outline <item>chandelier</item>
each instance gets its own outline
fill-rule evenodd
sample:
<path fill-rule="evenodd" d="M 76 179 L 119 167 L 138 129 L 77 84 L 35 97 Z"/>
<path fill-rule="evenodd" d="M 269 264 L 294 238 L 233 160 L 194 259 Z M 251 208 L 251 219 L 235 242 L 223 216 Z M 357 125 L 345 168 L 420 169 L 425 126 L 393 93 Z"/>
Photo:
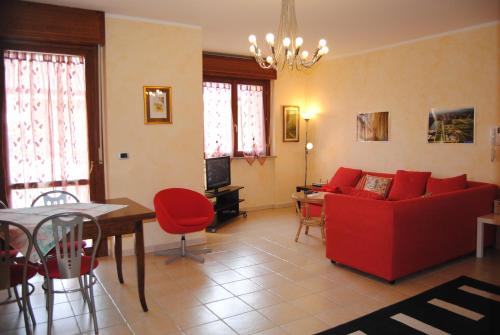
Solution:
<path fill-rule="evenodd" d="M 256 36 L 252 34 L 248 39 L 250 43 L 250 50 L 258 64 L 265 69 L 279 69 L 283 70 L 286 67 L 299 70 L 303 68 L 309 68 L 319 61 L 323 55 L 327 54 L 329 50 L 325 39 L 320 39 L 317 48 L 310 58 L 308 50 L 301 50 L 303 43 L 303 38 L 297 35 L 297 27 L 298 27 L 295 10 L 295 0 L 282 0 L 281 14 L 278 32 L 277 36 L 271 33 L 266 34 L 265 38 L 270 51 L 270 55 L 264 56 L 256 41 Z"/>

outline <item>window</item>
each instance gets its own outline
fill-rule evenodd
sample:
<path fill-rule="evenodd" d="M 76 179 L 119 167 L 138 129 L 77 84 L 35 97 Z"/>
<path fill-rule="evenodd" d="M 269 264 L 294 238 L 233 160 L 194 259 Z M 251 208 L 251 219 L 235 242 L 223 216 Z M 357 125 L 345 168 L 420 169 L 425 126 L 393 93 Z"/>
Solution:
<path fill-rule="evenodd" d="M 270 107 L 269 80 L 247 80 L 205 76 L 203 84 L 205 157 L 214 157 L 226 155 L 235 156 L 251 155 L 256 156 L 270 155 L 269 134 L 269 113 Z"/>
<path fill-rule="evenodd" d="M 28 207 L 35 196 L 53 189 L 64 189 L 74 194 L 82 201 L 89 201 L 89 154 L 86 97 L 85 60 L 83 56 L 7 50 L 4 54 L 6 113 L 7 133 L 6 139 L 7 149 L 7 188 L 10 194 L 10 206 L 15 207 Z"/>

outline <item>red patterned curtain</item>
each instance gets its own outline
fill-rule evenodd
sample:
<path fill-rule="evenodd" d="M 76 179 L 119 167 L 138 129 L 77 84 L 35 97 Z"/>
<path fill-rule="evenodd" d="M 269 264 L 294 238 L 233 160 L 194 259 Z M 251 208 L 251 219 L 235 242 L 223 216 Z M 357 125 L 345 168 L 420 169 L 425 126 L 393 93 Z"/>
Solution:
<path fill-rule="evenodd" d="M 89 201 L 89 171 L 85 77 L 85 61 L 83 57 L 74 56 L 12 51 L 4 51 L 6 103 L 8 162 L 8 187 L 11 207 L 28 207 L 35 196 L 43 192 L 55 189 L 62 189 L 74 194 L 82 201 Z"/>

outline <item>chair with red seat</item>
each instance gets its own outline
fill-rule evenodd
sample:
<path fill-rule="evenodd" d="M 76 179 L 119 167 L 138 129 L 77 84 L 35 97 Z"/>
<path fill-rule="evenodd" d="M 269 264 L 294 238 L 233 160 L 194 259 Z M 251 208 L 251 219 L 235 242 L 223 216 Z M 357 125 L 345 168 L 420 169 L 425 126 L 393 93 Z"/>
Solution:
<path fill-rule="evenodd" d="M 35 276 L 37 272 L 36 267 L 29 263 L 29 259 L 33 246 L 33 241 L 29 232 L 24 226 L 13 222 L 5 221 L 0 221 L 0 290 L 9 290 L 8 298 L 0 302 L 0 306 L 16 302 L 23 313 L 26 332 L 30 333 L 31 328 L 29 322 L 29 316 L 33 325 L 37 325 L 32 308 L 30 299 L 30 295 L 34 292 L 34 286 L 27 281 Z M 19 258 L 12 257 L 10 243 L 12 236 L 21 236 L 24 235 L 27 241 L 27 248 L 25 252 L 25 257 Z M 22 293 L 20 297 L 18 290 L 20 284 L 22 288 Z M 14 291 L 15 297 L 10 294 L 11 289 Z"/>
<path fill-rule="evenodd" d="M 211 252 L 208 248 L 193 250 L 187 250 L 186 243 L 185 234 L 204 230 L 208 225 L 212 224 L 214 217 L 214 209 L 212 203 L 203 195 L 197 192 L 187 189 L 181 188 L 170 188 L 161 191 L 156 194 L 154 198 L 154 204 L 157 220 L 162 229 L 168 233 L 182 235 L 180 248 L 158 252 L 157 255 L 167 255 L 171 256 L 165 263 L 169 263 L 178 258 L 183 257 L 189 257 L 203 263 L 205 258 L 199 255 Z"/>
<path fill-rule="evenodd" d="M 34 245 L 41 259 L 41 264 L 38 268 L 38 272 L 45 278 L 44 288 L 47 292 L 48 312 L 48 334 L 50 334 L 52 327 L 52 322 L 54 298 L 54 293 L 58 293 L 62 292 L 67 293 L 81 291 L 84 301 L 88 304 L 89 312 L 93 321 L 95 333 L 97 334 L 98 330 L 93 291 L 93 286 L 96 281 L 93 270 L 99 265 L 96 256 L 97 248 L 93 248 L 91 256 L 83 255 L 83 240 L 82 240 L 84 220 L 86 225 L 94 225 L 89 229 L 95 229 L 97 232 L 96 245 L 99 245 L 101 238 L 101 228 L 96 218 L 86 214 L 73 212 L 55 214 L 44 219 L 35 227 L 33 234 Z M 77 277 L 81 286 L 77 289 L 61 291 L 54 291 L 53 279 L 71 279 Z M 55 256 L 49 254 L 45 255 L 43 249 L 47 250 L 47 242 L 55 246 Z M 67 246 L 69 245 L 76 246 L 73 248 Z"/>

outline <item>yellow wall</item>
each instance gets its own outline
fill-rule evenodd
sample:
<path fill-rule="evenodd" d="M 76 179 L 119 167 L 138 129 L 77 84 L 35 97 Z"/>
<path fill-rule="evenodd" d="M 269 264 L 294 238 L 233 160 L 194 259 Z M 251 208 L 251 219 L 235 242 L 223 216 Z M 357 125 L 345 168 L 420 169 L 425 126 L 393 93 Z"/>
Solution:
<path fill-rule="evenodd" d="M 344 58 L 321 61 L 308 78 L 306 95 L 308 104 L 318 104 L 323 112 L 312 123 L 315 149 L 311 156 L 314 179 L 329 178 L 339 166 L 355 167 L 373 171 L 384 171 L 391 172 L 400 169 L 431 171 L 436 178 L 468 173 L 469 179 L 500 184 L 500 158 L 494 163 L 490 162 L 489 129 L 495 125 L 500 126 L 499 91 L 499 24 L 487 26 Z M 428 144 L 426 140 L 428 111 L 432 108 L 456 108 L 470 106 L 476 107 L 475 144 Z M 362 143 L 356 141 L 356 114 L 362 112 L 390 111 L 390 142 Z"/>
<path fill-rule="evenodd" d="M 128 197 L 152 209 L 154 193 L 164 188 L 178 186 L 202 191 L 204 187 L 203 168 L 202 67 L 201 30 L 114 18 L 107 16 L 106 22 L 105 72 L 106 80 L 105 137 L 106 197 Z M 143 85 L 163 85 L 172 87 L 173 125 L 144 125 Z M 146 246 L 159 245 L 173 241 L 159 227 L 155 222 L 145 224 Z M 129 152 L 129 160 L 118 160 L 118 152 Z M 130 239 L 124 248 L 132 249 L 132 245 Z M 204 238 L 203 232 L 197 236 Z"/>

